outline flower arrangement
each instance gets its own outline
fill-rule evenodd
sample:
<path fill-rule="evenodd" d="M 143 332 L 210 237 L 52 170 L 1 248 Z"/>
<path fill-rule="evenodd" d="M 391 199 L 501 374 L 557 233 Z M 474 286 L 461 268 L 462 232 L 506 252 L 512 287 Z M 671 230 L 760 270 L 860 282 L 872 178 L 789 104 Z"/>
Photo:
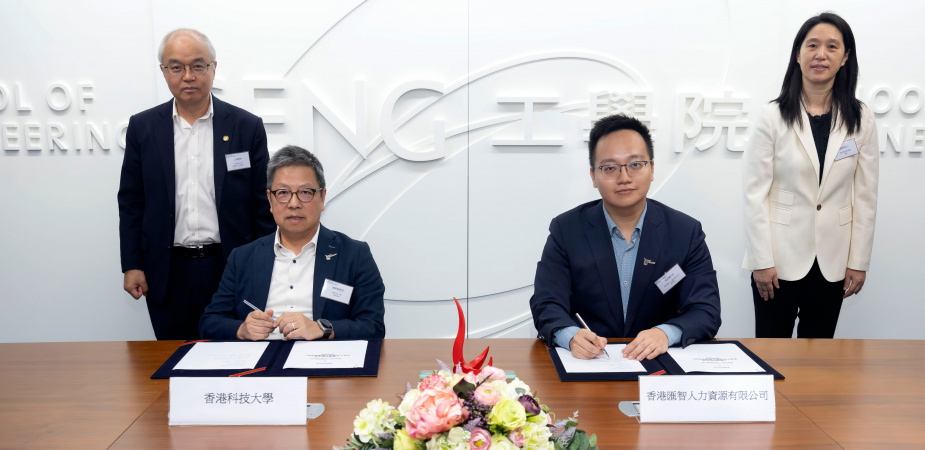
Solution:
<path fill-rule="evenodd" d="M 380 399 L 370 401 L 354 420 L 354 431 L 346 446 L 334 449 L 461 450 L 502 450 L 519 448 L 561 450 L 576 450 L 597 449 L 596 436 L 577 429 L 577 411 L 571 418 L 556 421 L 545 405 L 540 405 L 531 388 L 517 377 L 508 382 L 505 371 L 491 366 L 465 373 L 458 363 L 455 372 L 441 362 L 442 369 L 422 379 L 415 389 L 409 384 L 397 409 Z"/>

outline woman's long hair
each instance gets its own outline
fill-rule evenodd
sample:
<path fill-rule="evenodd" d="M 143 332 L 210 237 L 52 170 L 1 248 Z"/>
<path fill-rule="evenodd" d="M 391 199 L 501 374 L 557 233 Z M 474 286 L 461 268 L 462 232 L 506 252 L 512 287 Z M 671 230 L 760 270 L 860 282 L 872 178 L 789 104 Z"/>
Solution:
<path fill-rule="evenodd" d="M 855 97 L 859 70 L 857 60 L 857 52 L 853 33 L 847 22 L 835 13 L 824 12 L 807 20 L 802 26 L 794 39 L 789 63 L 779 96 L 773 102 L 778 103 L 782 118 L 792 129 L 795 125 L 802 129 L 803 84 L 802 73 L 798 60 L 801 47 L 811 29 L 821 23 L 833 25 L 841 32 L 848 58 L 845 64 L 837 72 L 831 93 L 832 111 L 832 123 L 837 123 L 840 116 L 850 135 L 860 129 L 861 115 L 861 102 Z"/>

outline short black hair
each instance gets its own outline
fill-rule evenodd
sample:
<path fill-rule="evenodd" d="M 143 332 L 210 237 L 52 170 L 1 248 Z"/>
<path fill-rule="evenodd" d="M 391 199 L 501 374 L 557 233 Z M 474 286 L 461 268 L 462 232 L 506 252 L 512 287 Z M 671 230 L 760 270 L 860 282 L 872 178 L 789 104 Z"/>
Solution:
<path fill-rule="evenodd" d="M 596 145 L 600 139 L 609 134 L 623 130 L 630 130 L 638 132 L 645 142 L 648 155 L 650 160 L 654 159 L 653 143 L 649 129 L 638 119 L 621 114 L 616 114 L 599 119 L 594 125 L 589 134 L 589 160 L 591 167 L 594 167 L 596 154 Z"/>
<path fill-rule="evenodd" d="M 324 175 L 324 170 L 318 158 L 306 149 L 293 145 L 287 145 L 274 153 L 270 158 L 267 167 L 267 190 L 271 189 L 276 170 L 280 168 L 294 166 L 302 166 L 311 168 L 315 173 L 320 189 L 324 189 L 326 186 Z"/>

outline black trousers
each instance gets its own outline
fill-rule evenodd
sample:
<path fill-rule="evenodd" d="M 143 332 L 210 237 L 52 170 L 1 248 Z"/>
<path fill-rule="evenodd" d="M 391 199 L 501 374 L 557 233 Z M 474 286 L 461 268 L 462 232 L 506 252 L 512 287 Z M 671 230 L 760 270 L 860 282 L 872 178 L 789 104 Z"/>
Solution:
<path fill-rule="evenodd" d="M 753 275 L 751 282 L 755 310 L 756 338 L 792 338 L 795 319 L 799 317 L 797 332 L 799 338 L 833 338 L 844 295 L 843 285 L 844 280 L 833 282 L 827 281 L 822 274 L 816 260 L 809 273 L 802 279 L 794 281 L 779 280 L 780 288 L 774 290 L 774 298 L 766 301 L 760 297 Z"/>
<path fill-rule="evenodd" d="M 190 258 L 172 253 L 170 257 L 170 265 L 165 296 L 161 305 L 148 301 L 147 306 L 157 340 L 195 340 L 200 338 L 198 328 L 200 317 L 216 291 L 224 269 L 225 263 L 222 254 L 210 255 L 199 258 Z"/>

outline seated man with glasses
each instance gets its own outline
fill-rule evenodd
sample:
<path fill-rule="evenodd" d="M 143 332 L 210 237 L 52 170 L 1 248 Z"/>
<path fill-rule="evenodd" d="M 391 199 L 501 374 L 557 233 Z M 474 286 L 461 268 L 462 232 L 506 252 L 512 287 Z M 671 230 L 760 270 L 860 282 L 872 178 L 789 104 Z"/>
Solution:
<path fill-rule="evenodd" d="M 276 232 L 235 250 L 230 256 L 217 291 L 200 320 L 200 332 L 203 338 L 255 340 L 270 339 L 382 339 L 385 334 L 383 297 L 385 288 L 376 264 L 367 244 L 326 228 L 319 223 L 326 193 L 323 168 L 319 160 L 307 150 L 294 146 L 287 146 L 274 153 L 267 166 L 267 196 L 271 212 L 278 227 Z"/>
<path fill-rule="evenodd" d="M 602 198 L 579 206 L 556 217 L 549 226 L 550 233 L 537 268 L 533 295 L 530 304 L 535 326 L 545 343 L 569 349 L 576 358 L 590 359 L 602 354 L 607 337 L 635 337 L 624 349 L 622 356 L 638 360 L 656 358 L 671 346 L 712 339 L 721 325 L 720 302 L 716 276 L 700 222 L 646 196 L 654 176 L 654 153 L 649 129 L 635 118 L 613 115 L 599 120 L 589 134 L 590 179 Z"/>

